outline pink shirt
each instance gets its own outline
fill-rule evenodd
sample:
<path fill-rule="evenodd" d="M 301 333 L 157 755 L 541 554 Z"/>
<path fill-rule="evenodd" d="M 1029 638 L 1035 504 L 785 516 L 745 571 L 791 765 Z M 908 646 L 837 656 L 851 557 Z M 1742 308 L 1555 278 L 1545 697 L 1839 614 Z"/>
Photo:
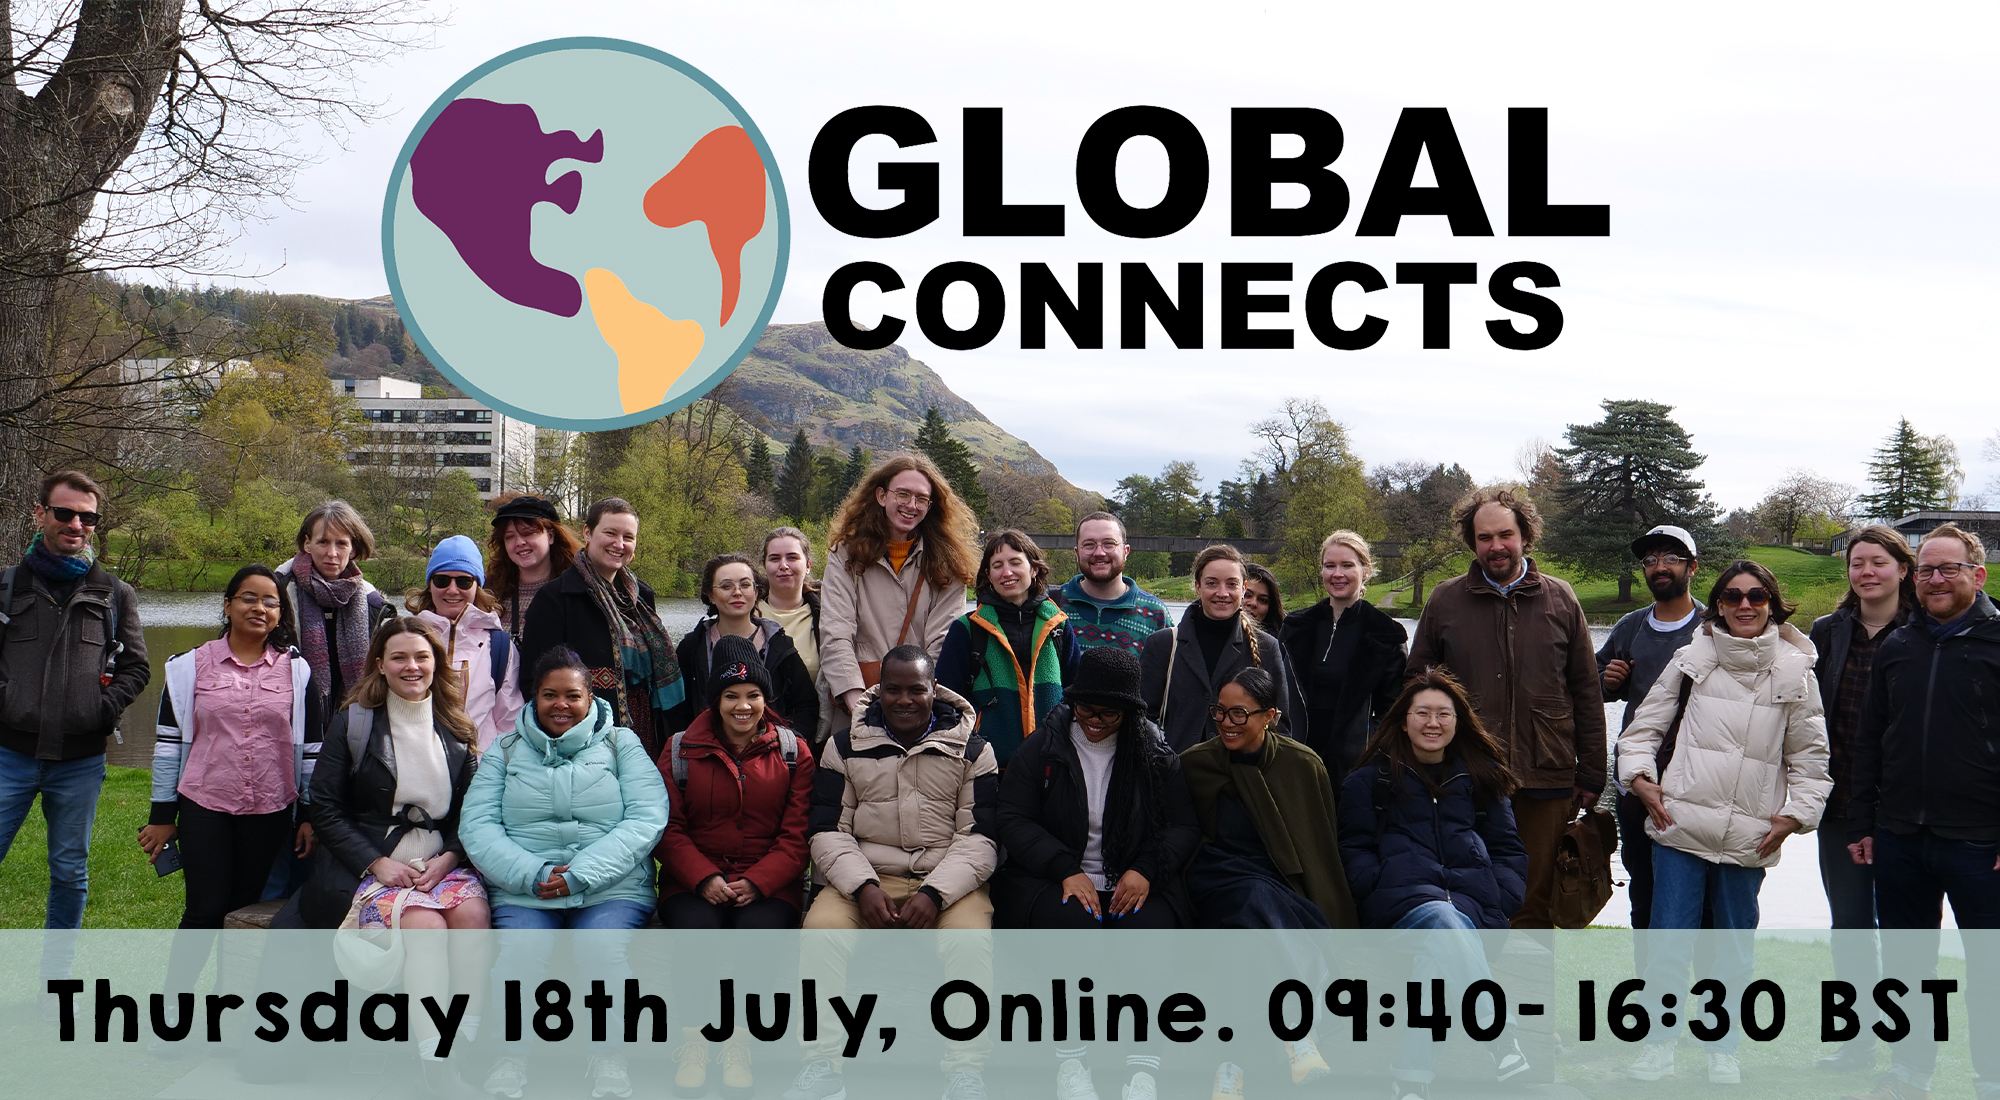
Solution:
<path fill-rule="evenodd" d="M 261 659 L 247 666 L 236 660 L 225 637 L 208 642 L 194 650 L 195 678 L 192 719 L 188 723 L 189 749 L 177 792 L 211 811 L 241 815 L 266 814 L 285 809 L 296 799 L 292 729 L 293 679 L 291 663 L 285 654 L 267 645 Z"/>

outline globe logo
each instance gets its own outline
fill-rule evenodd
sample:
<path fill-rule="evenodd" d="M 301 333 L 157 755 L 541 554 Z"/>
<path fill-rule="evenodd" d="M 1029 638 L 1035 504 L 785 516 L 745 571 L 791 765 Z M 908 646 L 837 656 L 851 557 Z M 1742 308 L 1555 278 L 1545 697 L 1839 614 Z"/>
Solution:
<path fill-rule="evenodd" d="M 466 391 L 518 418 L 548 427 L 587 430 L 621 427 L 661 417 L 701 397 L 749 353 L 771 317 L 782 287 L 789 246 L 788 209 L 776 162 L 754 122 L 720 86 L 681 59 L 636 43 L 600 37 L 539 42 L 494 58 L 451 85 L 414 127 L 390 176 L 384 207 L 383 250 L 391 291 L 411 335 L 432 363 Z"/>

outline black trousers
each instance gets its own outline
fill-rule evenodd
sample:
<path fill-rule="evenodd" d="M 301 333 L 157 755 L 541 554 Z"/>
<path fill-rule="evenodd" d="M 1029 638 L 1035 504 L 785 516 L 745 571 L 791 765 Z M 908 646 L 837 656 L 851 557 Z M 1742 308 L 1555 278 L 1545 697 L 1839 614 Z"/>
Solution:
<path fill-rule="evenodd" d="M 677 945 L 672 952 L 672 979 L 677 1001 L 684 1005 L 713 1006 L 718 982 L 725 964 L 742 993 L 773 993 L 779 960 L 761 944 L 739 950 L 733 942 L 725 951 L 716 951 L 712 942 L 701 946 Z M 785 901 L 765 896 L 745 906 L 714 905 L 691 891 L 663 897 L 657 910 L 661 927 L 680 929 L 792 929 L 800 927 L 802 913 Z"/>
<path fill-rule="evenodd" d="M 278 854 L 284 850 L 293 831 L 291 808 L 258 815 L 234 815 L 211 810 L 182 795 L 178 802 L 178 844 L 182 858 L 186 905 L 169 957 L 167 989 L 174 992 L 191 989 L 214 946 L 214 931 L 222 928 L 227 913 L 259 901 Z"/>

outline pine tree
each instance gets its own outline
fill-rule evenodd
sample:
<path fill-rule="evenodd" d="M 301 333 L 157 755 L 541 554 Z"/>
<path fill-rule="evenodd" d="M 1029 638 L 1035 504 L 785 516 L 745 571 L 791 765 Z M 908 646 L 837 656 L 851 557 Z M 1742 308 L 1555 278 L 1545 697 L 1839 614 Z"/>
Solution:
<path fill-rule="evenodd" d="M 977 479 L 978 468 L 970 448 L 966 444 L 950 435 L 946 422 L 939 409 L 934 404 L 926 410 L 924 422 L 912 443 L 915 448 L 929 457 L 937 466 L 953 490 L 977 516 L 984 517 L 988 508 L 987 494 Z"/>
<path fill-rule="evenodd" d="M 745 463 L 747 488 L 751 493 L 772 494 L 775 484 L 772 457 L 768 439 L 761 431 L 755 431 L 748 450 L 748 456 Z"/>
<path fill-rule="evenodd" d="M 1636 561 L 1628 548 L 1631 541 L 1655 525 L 1674 524 L 1689 530 L 1705 558 L 1722 558 L 1733 545 L 1717 523 L 1718 510 L 1701 483 L 1689 476 L 1706 458 L 1691 449 L 1689 436 L 1670 416 L 1672 407 L 1652 402 L 1605 400 L 1605 418 L 1597 424 L 1568 426 L 1569 446 L 1555 449 L 1566 476 L 1556 494 L 1562 511 L 1550 521 L 1543 545 L 1550 557 L 1565 562 L 1587 577 L 1617 577 L 1620 603 L 1631 603 Z"/>
<path fill-rule="evenodd" d="M 849 451 L 840 474 L 831 487 L 829 495 L 836 509 L 851 491 L 864 479 L 872 461 L 872 457 L 869 451 L 857 443 Z"/>
<path fill-rule="evenodd" d="M 1933 442 L 1918 433 L 1904 417 L 1867 466 L 1873 491 L 1858 498 L 1859 510 L 1865 515 L 1892 521 L 1914 512 L 1949 508 L 1954 494 L 1951 475 L 1943 456 Z"/>
<path fill-rule="evenodd" d="M 803 428 L 796 433 L 786 451 L 776 477 L 775 492 L 775 504 L 780 514 L 798 521 L 807 521 L 812 501 L 813 449 Z"/>

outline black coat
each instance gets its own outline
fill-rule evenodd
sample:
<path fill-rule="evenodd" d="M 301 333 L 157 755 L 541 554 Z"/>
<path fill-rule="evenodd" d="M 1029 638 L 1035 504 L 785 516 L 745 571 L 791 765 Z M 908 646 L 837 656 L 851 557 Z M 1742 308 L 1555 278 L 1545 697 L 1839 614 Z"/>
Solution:
<path fill-rule="evenodd" d="M 1978 594 L 1967 627 L 1940 642 L 1933 639 L 1927 615 L 1893 631 L 1879 645 L 1855 745 L 1848 811 L 1851 839 L 1873 836 L 1878 827 L 1907 836 L 1926 826 L 1942 839 L 1994 844 L 2000 837 L 2000 687 L 2000 612 L 1984 592 Z"/>
<path fill-rule="evenodd" d="M 773 681 L 773 693 L 768 705 L 785 719 L 784 724 L 794 730 L 810 732 L 818 728 L 819 712 L 817 690 L 793 641 L 783 630 L 775 630 L 762 654 L 763 662 Z M 686 688 L 688 721 L 706 707 L 707 693 L 706 683 L 710 654 L 706 638 L 712 620 L 707 617 L 677 644 L 676 653 Z M 680 732 L 684 725 L 668 732 Z"/>
<path fill-rule="evenodd" d="M 625 705 L 623 664 L 612 643 L 610 629 L 585 579 L 576 570 L 584 567 L 580 562 L 540 589 L 527 611 L 519 665 L 523 698 L 533 707 L 536 684 L 532 683 L 534 666 L 544 653 L 559 645 L 569 646 L 593 672 L 591 686 L 593 694 L 611 704 L 616 714 Z M 655 710 L 652 729 L 659 740 L 688 727 L 694 710 L 692 688 L 681 704 L 667 711 Z M 655 592 L 643 581 L 637 581 L 638 601 L 651 611 L 656 608 Z"/>
<path fill-rule="evenodd" d="M 1149 718 L 1162 719 L 1160 726 L 1170 748 L 1177 754 L 1213 736 L 1215 730 L 1207 712 L 1221 686 L 1252 663 L 1242 625 L 1234 624 L 1211 675 L 1195 630 L 1194 617 L 1206 614 L 1198 603 L 1188 606 L 1177 627 L 1152 633 L 1140 646 L 1141 693 L 1147 704 Z M 1291 713 L 1295 703 L 1289 665 L 1279 641 L 1260 629 L 1256 629 L 1261 665 L 1275 680 L 1281 715 L 1270 731 L 1288 736 L 1303 717 Z M 1163 701 L 1168 713 L 1160 715 Z"/>
<path fill-rule="evenodd" d="M 372 709 L 372 725 L 359 769 L 353 767 L 347 736 L 348 710 L 343 708 L 332 717 L 311 782 L 310 816 L 319 845 L 313 875 L 299 896 L 299 913 L 307 927 L 332 928 L 341 923 L 370 864 L 394 850 L 387 833 L 399 822 L 393 816 L 396 775 L 387 708 Z M 476 754 L 441 725 L 433 726 L 444 748 L 447 771 L 454 778 L 450 813 L 435 825 L 444 837 L 446 849 L 458 854 L 460 867 L 470 867 L 458 838 L 457 827 L 463 800 L 475 767 Z"/>
<path fill-rule="evenodd" d="M 1353 768 L 1366 744 L 1375 719 L 1384 714 L 1400 692 L 1405 677 L 1408 635 L 1403 625 L 1365 600 L 1357 600 L 1342 613 L 1339 630 L 1357 632 L 1349 646 L 1343 638 L 1344 668 L 1340 670 L 1337 702 L 1331 710 L 1312 708 L 1314 681 L 1327 673 L 1325 660 L 1336 638 L 1329 599 L 1322 599 L 1318 604 L 1286 615 L 1280 638 L 1294 676 L 1295 733 L 1305 726 L 1302 740 L 1319 754 L 1336 787 Z"/>
<path fill-rule="evenodd" d="M 992 883 L 996 927 L 1026 927 L 1029 908 L 1042 889 L 1058 889 L 1062 879 L 1081 873 L 1080 861 L 1089 836 L 1086 787 L 1070 732 L 1072 717 L 1068 703 L 1057 705 L 1015 752 L 1001 778 L 997 811 L 999 838 L 1007 857 Z M 1150 828 L 1146 787 L 1142 785 L 1133 801 L 1133 817 L 1126 835 L 1138 839 L 1132 852 L 1102 851 L 1106 880 L 1113 885 L 1126 870 L 1135 870 L 1150 881 L 1150 902 L 1166 902 L 1184 927 L 1192 924 L 1192 911 L 1182 873 L 1200 840 L 1200 829 L 1177 756 L 1168 749 L 1156 725 L 1141 716 L 1137 732 L 1155 739 L 1165 780 L 1164 829 Z M 1115 765 L 1110 782 L 1113 788 L 1138 777 L 1125 775 Z"/>
<path fill-rule="evenodd" d="M 1344 868 L 1365 926 L 1387 928 L 1420 904 L 1432 901 L 1450 901 L 1480 929 L 1505 929 L 1525 898 L 1528 855 L 1518 836 L 1509 800 L 1503 797 L 1481 806 L 1475 798 L 1471 777 L 1456 754 L 1446 756 L 1443 798 L 1434 798 L 1419 776 L 1405 768 L 1399 785 L 1387 779 L 1388 762 L 1381 759 L 1348 775 L 1338 798 L 1339 841 Z"/>

